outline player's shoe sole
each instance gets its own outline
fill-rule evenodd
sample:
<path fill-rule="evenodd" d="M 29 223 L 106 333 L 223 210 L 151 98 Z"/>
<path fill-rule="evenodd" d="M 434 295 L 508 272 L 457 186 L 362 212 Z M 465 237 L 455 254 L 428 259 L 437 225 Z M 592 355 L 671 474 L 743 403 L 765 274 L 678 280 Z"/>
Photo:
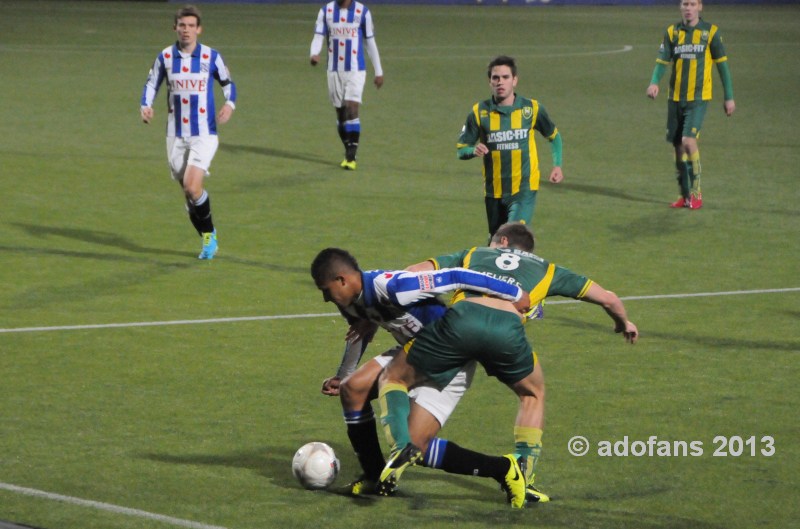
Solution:
<path fill-rule="evenodd" d="M 513 509 L 520 509 L 525 507 L 526 501 L 526 489 L 525 478 L 517 460 L 512 454 L 502 456 L 510 461 L 509 469 L 505 476 L 502 488 L 506 493 L 508 502 Z"/>
<path fill-rule="evenodd" d="M 384 496 L 391 495 L 396 490 L 397 484 L 402 474 L 408 467 L 416 465 L 422 459 L 423 455 L 419 448 L 410 443 L 400 451 L 395 451 L 390 457 L 380 476 L 380 479 L 377 485 L 378 494 Z"/>
<path fill-rule="evenodd" d="M 218 251 L 218 246 L 216 231 L 202 234 L 203 242 L 202 250 L 198 256 L 198 259 L 205 260 L 213 259 Z"/>

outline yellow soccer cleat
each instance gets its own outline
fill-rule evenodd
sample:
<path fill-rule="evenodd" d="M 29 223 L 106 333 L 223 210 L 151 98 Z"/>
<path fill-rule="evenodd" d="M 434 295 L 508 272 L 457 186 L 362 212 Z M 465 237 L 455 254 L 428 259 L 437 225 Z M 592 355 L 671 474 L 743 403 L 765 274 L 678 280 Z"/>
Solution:
<path fill-rule="evenodd" d="M 506 493 L 508 502 L 513 509 L 520 509 L 525 507 L 526 501 L 526 485 L 524 475 L 517 460 L 512 454 L 502 456 L 510 461 L 509 469 L 506 474 L 502 488 Z"/>
<path fill-rule="evenodd" d="M 388 461 L 381 474 L 380 479 L 377 485 L 378 493 L 383 496 L 387 496 L 393 493 L 396 489 L 398 480 L 406 468 L 416 465 L 423 457 L 422 451 L 413 444 L 410 443 L 401 450 L 393 452 Z"/>
<path fill-rule="evenodd" d="M 551 501 L 549 496 L 540 491 L 540 490 L 531 484 L 526 486 L 526 499 L 527 503 L 542 503 Z"/>

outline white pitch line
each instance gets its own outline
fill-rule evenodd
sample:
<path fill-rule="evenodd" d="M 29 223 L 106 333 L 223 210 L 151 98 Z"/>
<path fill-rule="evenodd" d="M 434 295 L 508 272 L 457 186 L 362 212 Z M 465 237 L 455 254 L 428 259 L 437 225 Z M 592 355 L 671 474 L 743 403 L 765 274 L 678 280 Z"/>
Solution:
<path fill-rule="evenodd" d="M 338 313 L 312 313 L 306 314 L 236 317 L 189 320 L 181 320 L 100 324 L 7 328 L 0 328 L 0 334 L 9 333 L 43 332 L 119 328 L 180 325 L 185 325 L 217 323 L 233 323 L 237 322 L 328 317 L 338 316 Z M 800 292 L 800 287 L 788 287 L 790 288 L 711 292 L 648 295 L 620 297 L 623 301 L 634 300 L 675 299 L 683 298 L 765 294 Z M 579 303 L 579 300 L 568 299 L 548 301 L 548 305 Z"/>
<path fill-rule="evenodd" d="M 318 313 L 314 314 L 279 315 L 265 316 L 236 317 L 192 320 L 179 320 L 144 322 L 132 322 L 122 323 L 57 326 L 13 328 L 0 329 L 0 333 L 41 332 L 71 330 L 82 330 L 115 328 L 184 325 L 216 323 L 224 323 L 250 321 L 276 320 L 281 319 L 295 319 L 337 316 L 339 313 Z"/>
<path fill-rule="evenodd" d="M 622 301 L 635 300 L 668 299 L 700 297 L 714 297 L 719 296 L 742 295 L 764 294 L 777 293 L 800 292 L 800 287 L 789 287 L 791 288 L 771 289 L 764 289 L 741 291 L 706 292 L 694 293 L 670 294 L 631 296 L 620 297 Z M 555 304 L 578 303 L 581 300 L 569 299 L 563 300 L 547 301 L 547 305 Z"/>
<path fill-rule="evenodd" d="M 106 503 L 57 494 L 0 482 L 0 489 L 29 496 L 33 496 L 96 509 L 103 510 L 118 514 L 121 514 L 163 522 L 168 524 L 195 529 L 228 529 L 221 526 L 211 525 L 153 513 L 136 509 L 128 508 Z"/>

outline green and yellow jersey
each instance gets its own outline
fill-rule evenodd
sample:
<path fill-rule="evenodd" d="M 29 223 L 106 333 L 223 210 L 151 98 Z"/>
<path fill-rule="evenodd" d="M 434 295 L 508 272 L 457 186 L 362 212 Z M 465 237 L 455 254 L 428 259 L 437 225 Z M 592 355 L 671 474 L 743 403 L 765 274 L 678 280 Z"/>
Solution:
<path fill-rule="evenodd" d="M 486 273 L 513 283 L 529 292 L 531 307 L 550 296 L 562 296 L 579 299 L 585 295 L 593 281 L 568 269 L 549 262 L 534 254 L 516 249 L 506 248 L 475 247 L 470 249 L 429 259 L 436 269 L 461 267 Z M 456 293 L 454 301 L 461 299 L 466 293 Z"/>
<path fill-rule="evenodd" d="M 657 63 L 665 65 L 673 64 L 668 100 L 678 102 L 707 101 L 712 99 L 712 65 L 728 61 L 721 34 L 718 27 L 700 19 L 697 25 L 693 27 L 680 23 L 668 26 L 658 53 Z"/>
<path fill-rule="evenodd" d="M 533 131 L 535 130 L 551 141 L 557 136 L 558 131 L 545 109 L 538 101 L 515 95 L 515 102 L 509 106 L 497 106 L 492 98 L 475 104 L 468 116 L 457 143 L 458 154 L 460 159 L 468 159 L 474 157 L 471 147 L 480 142 L 488 147 L 489 153 L 483 157 L 483 168 L 485 197 L 500 198 L 512 196 L 523 190 L 538 191 L 540 177 L 538 157 Z"/>

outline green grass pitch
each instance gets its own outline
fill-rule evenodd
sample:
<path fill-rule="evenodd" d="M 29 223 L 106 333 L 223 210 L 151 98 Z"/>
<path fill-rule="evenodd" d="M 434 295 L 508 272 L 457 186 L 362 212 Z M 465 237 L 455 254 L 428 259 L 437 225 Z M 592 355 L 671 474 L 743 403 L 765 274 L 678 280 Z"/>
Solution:
<path fill-rule="evenodd" d="M 386 77 L 382 90 L 366 85 L 358 171 L 345 173 L 322 68 L 310 68 L 307 56 L 318 5 L 204 5 L 204 42 L 221 50 L 240 90 L 233 120 L 220 128 L 221 144 L 208 181 L 222 250 L 210 263 L 196 260 L 200 245 L 185 217 L 179 188 L 168 178 L 164 145 L 164 94 L 159 95 L 154 123 L 145 127 L 137 115 L 141 89 L 156 54 L 172 40 L 173 3 L 1 1 L 0 6 L 0 83 L 3 95 L 0 136 L 0 519 L 48 529 L 398 527 L 473 528 L 486 527 L 688 529 L 788 528 L 798 523 L 800 295 L 800 186 L 798 182 L 800 11 L 795 7 L 705 5 L 705 16 L 725 32 L 738 109 L 732 118 L 724 117 L 718 78 L 701 140 L 705 207 L 699 211 L 670 210 L 676 191 L 669 146 L 663 139 L 666 85 L 655 103 L 644 96 L 663 29 L 680 18 L 676 7 L 545 8 L 372 6 Z M 472 103 L 489 95 L 484 65 L 499 52 L 516 56 L 520 65 L 518 92 L 541 100 L 564 135 L 564 184 L 543 183 L 534 221 L 540 255 L 588 275 L 622 297 L 642 336 L 637 346 L 626 346 L 601 310 L 585 304 L 553 303 L 528 330 L 548 377 L 548 412 L 538 481 L 554 502 L 511 513 L 493 482 L 418 468 L 405 473 L 399 498 L 367 501 L 300 489 L 290 473 L 291 456 L 307 440 L 327 441 L 343 460 L 339 485 L 358 474 L 337 401 L 319 394 L 320 381 L 338 366 L 345 325 L 318 293 L 307 272 L 312 257 L 326 245 L 350 248 L 365 268 L 393 268 L 485 241 L 479 162 L 455 160 L 456 136 Z M 498 454 L 511 451 L 514 395 L 482 372 L 441 435 L 475 449 Z M 622 441 L 702 441 L 703 456 L 601 457 L 596 443 Z M 715 437 L 755 439 L 755 455 L 714 457 Z M 588 438 L 596 450 L 581 458 L 570 455 L 566 444 L 576 434 Z M 551 170 L 547 145 L 540 142 L 543 174 Z M 763 455 L 762 436 L 774 438 L 774 454 Z M 384 332 L 372 349 L 375 353 L 392 342 Z M 184 321 L 182 325 L 108 325 Z"/>

